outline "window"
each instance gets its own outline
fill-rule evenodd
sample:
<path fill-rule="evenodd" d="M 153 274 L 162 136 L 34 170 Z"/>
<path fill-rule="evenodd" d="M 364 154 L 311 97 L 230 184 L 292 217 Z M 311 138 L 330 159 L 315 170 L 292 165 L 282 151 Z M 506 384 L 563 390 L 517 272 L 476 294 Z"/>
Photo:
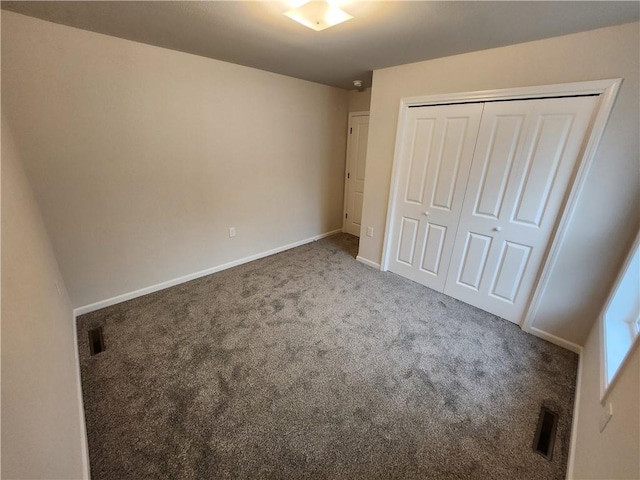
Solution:
<path fill-rule="evenodd" d="M 614 382 L 618 373 L 633 349 L 638 342 L 640 326 L 640 250 L 639 246 L 640 238 L 640 233 L 637 237 L 611 293 L 601 316 L 602 328 L 603 373 L 602 392 L 602 400 L 604 401 L 609 388 Z"/>

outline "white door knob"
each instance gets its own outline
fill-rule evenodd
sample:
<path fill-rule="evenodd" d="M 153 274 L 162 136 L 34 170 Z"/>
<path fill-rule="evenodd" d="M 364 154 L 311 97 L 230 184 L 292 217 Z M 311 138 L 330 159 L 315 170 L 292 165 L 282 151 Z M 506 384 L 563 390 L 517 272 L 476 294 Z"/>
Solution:
<path fill-rule="evenodd" d="M 423 213 L 422 211 L 422 215 L 427 216 L 429 215 L 429 212 L 428 211 L 424 211 Z"/>
<path fill-rule="evenodd" d="M 502 228 L 498 226 L 499 227 L 495 227 L 493 230 L 497 232 L 499 232 L 503 229 Z"/>

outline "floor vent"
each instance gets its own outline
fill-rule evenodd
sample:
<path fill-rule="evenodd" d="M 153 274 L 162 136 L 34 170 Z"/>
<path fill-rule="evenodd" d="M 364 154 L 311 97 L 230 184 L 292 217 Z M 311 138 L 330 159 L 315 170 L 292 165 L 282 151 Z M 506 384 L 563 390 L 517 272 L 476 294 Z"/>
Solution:
<path fill-rule="evenodd" d="M 545 407 L 541 407 L 538 421 L 536 431 L 533 447 L 535 451 L 550 461 L 552 458 L 557 428 L 558 419 L 558 415 Z"/>
<path fill-rule="evenodd" d="M 91 356 L 96 355 L 100 353 L 105 350 L 102 327 L 97 327 L 99 328 L 92 329 L 88 331 L 89 338 L 90 350 Z"/>

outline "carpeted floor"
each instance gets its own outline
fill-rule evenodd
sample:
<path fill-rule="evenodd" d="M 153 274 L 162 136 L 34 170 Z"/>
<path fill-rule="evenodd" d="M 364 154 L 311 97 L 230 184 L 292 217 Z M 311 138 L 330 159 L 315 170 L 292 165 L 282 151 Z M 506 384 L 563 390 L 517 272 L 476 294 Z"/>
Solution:
<path fill-rule="evenodd" d="M 557 479 L 564 478 L 568 451 L 578 356 L 525 333 L 515 325 L 390 273 L 382 273 L 355 261 L 358 238 L 342 234 L 77 318 L 92 479 Z M 552 462 L 533 452 L 532 446 L 540 405 L 546 405 L 561 416 Z M 90 358 L 87 329 L 103 325 L 106 351 Z"/>

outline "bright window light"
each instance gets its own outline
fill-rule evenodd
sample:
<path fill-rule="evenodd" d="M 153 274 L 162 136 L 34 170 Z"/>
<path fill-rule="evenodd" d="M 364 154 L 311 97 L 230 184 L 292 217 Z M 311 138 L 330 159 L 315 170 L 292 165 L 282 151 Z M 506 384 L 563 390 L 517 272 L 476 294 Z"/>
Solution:
<path fill-rule="evenodd" d="M 316 31 L 321 31 L 333 26 L 344 22 L 353 18 L 353 17 L 339 8 L 335 2 L 321 1 L 310 1 L 301 6 L 290 10 L 283 14 L 301 24 Z"/>
<path fill-rule="evenodd" d="M 603 358 L 604 362 L 603 369 L 603 397 L 622 366 L 630 354 L 635 342 L 637 342 L 640 319 L 640 235 L 634 245 L 606 305 L 602 315 L 603 339 Z"/>

